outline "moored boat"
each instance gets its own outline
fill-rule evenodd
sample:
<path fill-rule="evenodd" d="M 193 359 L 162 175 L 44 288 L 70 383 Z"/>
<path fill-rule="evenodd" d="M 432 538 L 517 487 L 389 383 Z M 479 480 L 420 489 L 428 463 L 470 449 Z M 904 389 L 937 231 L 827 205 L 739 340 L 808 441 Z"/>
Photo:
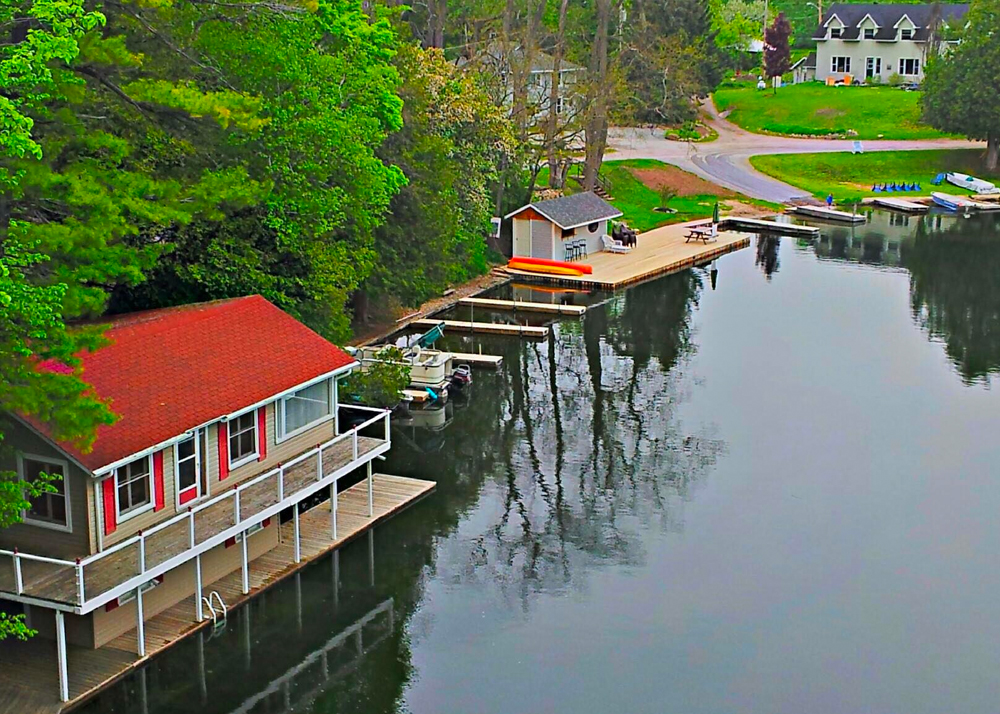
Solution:
<path fill-rule="evenodd" d="M 934 192 L 930 195 L 935 204 L 950 211 L 958 211 L 967 209 L 971 209 L 975 207 L 974 202 L 960 196 L 938 192 Z"/>
<path fill-rule="evenodd" d="M 950 183 L 978 194 L 992 194 L 998 191 L 996 184 L 985 180 L 979 179 L 963 173 L 951 172 L 946 175 L 946 180 Z"/>

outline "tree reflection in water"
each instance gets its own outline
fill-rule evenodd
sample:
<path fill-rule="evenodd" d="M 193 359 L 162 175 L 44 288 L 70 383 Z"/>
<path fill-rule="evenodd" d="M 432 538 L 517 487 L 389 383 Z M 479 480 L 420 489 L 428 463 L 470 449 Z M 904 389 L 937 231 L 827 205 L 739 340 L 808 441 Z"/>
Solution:
<path fill-rule="evenodd" d="M 898 267 L 908 271 L 910 278 L 910 299 L 913 318 L 931 339 L 944 344 L 946 353 L 965 383 L 989 382 L 990 376 L 1000 371 L 1000 272 L 1000 217 L 986 214 L 971 218 L 937 214 L 913 217 L 875 211 L 869 224 L 856 229 L 832 228 L 824 231 L 814 249 L 819 258 L 849 261 L 877 266 Z"/>
<path fill-rule="evenodd" d="M 775 235 L 761 234 L 757 236 L 755 264 L 760 268 L 769 282 L 773 275 L 778 272 L 780 265 L 779 251 L 781 239 Z"/>

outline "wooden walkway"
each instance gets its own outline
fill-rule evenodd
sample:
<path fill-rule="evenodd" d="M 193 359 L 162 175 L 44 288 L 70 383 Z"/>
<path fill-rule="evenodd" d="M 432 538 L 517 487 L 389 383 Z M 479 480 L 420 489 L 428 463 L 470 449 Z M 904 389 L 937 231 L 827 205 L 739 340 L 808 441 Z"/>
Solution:
<path fill-rule="evenodd" d="M 530 312 L 550 314 L 580 316 L 586 312 L 587 307 L 580 305 L 566 305 L 558 303 L 546 303 L 479 298 L 463 298 L 458 304 L 493 310 L 519 312 Z"/>
<path fill-rule="evenodd" d="M 413 321 L 412 325 L 419 327 L 433 327 L 442 323 L 447 331 L 484 333 L 489 334 L 518 336 L 543 339 L 549 335 L 549 328 L 545 327 L 521 325 L 516 323 L 508 323 L 500 322 L 492 323 L 429 319 Z"/>
<path fill-rule="evenodd" d="M 56 650 L 54 641 L 35 638 L 27 642 L 9 641 L 0 642 L 0 714 L 55 714 L 75 707 L 191 633 L 211 625 L 211 621 L 196 623 L 194 598 L 190 597 L 145 622 L 147 657 L 137 658 L 137 633 L 133 629 L 98 650 L 69 646 L 68 658 L 71 702 L 59 703 Z M 239 569 L 212 584 L 205 590 L 217 590 L 223 597 L 230 611 L 314 560 L 354 539 L 431 492 L 436 486 L 435 482 L 375 473 L 373 477 L 373 516 L 369 517 L 367 481 L 362 481 L 338 495 L 338 540 L 331 538 L 330 503 L 324 503 L 300 516 L 301 563 L 294 563 L 293 523 L 281 525 L 279 545 L 250 562 L 250 595 L 242 595 L 242 576 Z"/>
<path fill-rule="evenodd" d="M 691 242 L 686 244 L 685 238 L 692 226 L 705 224 L 705 220 L 666 226 L 641 234 L 638 238 L 637 246 L 628 253 L 620 254 L 602 252 L 588 256 L 583 262 L 592 266 L 592 275 L 574 276 L 547 275 L 517 270 L 507 269 L 507 273 L 525 282 L 567 286 L 590 290 L 611 290 L 658 276 L 678 271 L 708 262 L 724 254 L 749 246 L 750 238 L 748 234 L 721 232 L 715 241 L 707 244 Z"/>

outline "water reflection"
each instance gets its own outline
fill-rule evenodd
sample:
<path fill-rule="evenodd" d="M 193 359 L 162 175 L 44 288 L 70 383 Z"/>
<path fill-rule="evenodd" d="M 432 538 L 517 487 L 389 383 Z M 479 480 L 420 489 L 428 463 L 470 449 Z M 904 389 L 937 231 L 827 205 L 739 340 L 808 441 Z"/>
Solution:
<path fill-rule="evenodd" d="M 1000 372 L 1000 251 L 1000 219 L 989 215 L 966 217 L 936 213 L 920 216 L 874 211 L 867 224 L 856 228 L 834 227 L 824 229 L 812 248 L 821 259 L 846 261 L 874 266 L 905 269 L 909 273 L 911 308 L 914 320 L 932 339 L 943 343 L 947 354 L 966 384 L 989 382 L 990 375 Z"/>

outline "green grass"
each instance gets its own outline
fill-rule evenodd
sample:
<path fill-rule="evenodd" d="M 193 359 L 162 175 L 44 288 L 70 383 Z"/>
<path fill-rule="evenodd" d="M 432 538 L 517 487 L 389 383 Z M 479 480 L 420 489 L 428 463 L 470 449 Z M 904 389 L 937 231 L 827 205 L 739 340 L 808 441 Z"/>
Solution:
<path fill-rule="evenodd" d="M 818 82 L 782 87 L 775 96 L 770 90 L 759 91 L 754 88 L 723 87 L 716 91 L 714 97 L 718 111 L 733 110 L 728 119 L 743 128 L 756 133 L 817 135 L 844 134 L 854 131 L 859 139 L 912 139 L 939 138 L 946 135 L 920 122 L 920 92 L 906 92 L 894 87 L 828 87 Z"/>
<path fill-rule="evenodd" d="M 838 202 L 847 203 L 866 197 L 877 195 L 870 190 L 873 183 L 905 182 L 922 184 L 922 196 L 934 191 L 962 194 L 968 192 L 946 183 L 939 187 L 932 186 L 930 182 L 938 173 L 949 171 L 965 173 L 989 180 L 1000 179 L 1000 173 L 985 171 L 983 151 L 973 149 L 969 150 L 944 150 L 879 152 L 857 155 L 846 153 L 790 154 L 751 157 L 751 164 L 759 171 L 803 189 L 820 198 L 832 193 Z"/>

